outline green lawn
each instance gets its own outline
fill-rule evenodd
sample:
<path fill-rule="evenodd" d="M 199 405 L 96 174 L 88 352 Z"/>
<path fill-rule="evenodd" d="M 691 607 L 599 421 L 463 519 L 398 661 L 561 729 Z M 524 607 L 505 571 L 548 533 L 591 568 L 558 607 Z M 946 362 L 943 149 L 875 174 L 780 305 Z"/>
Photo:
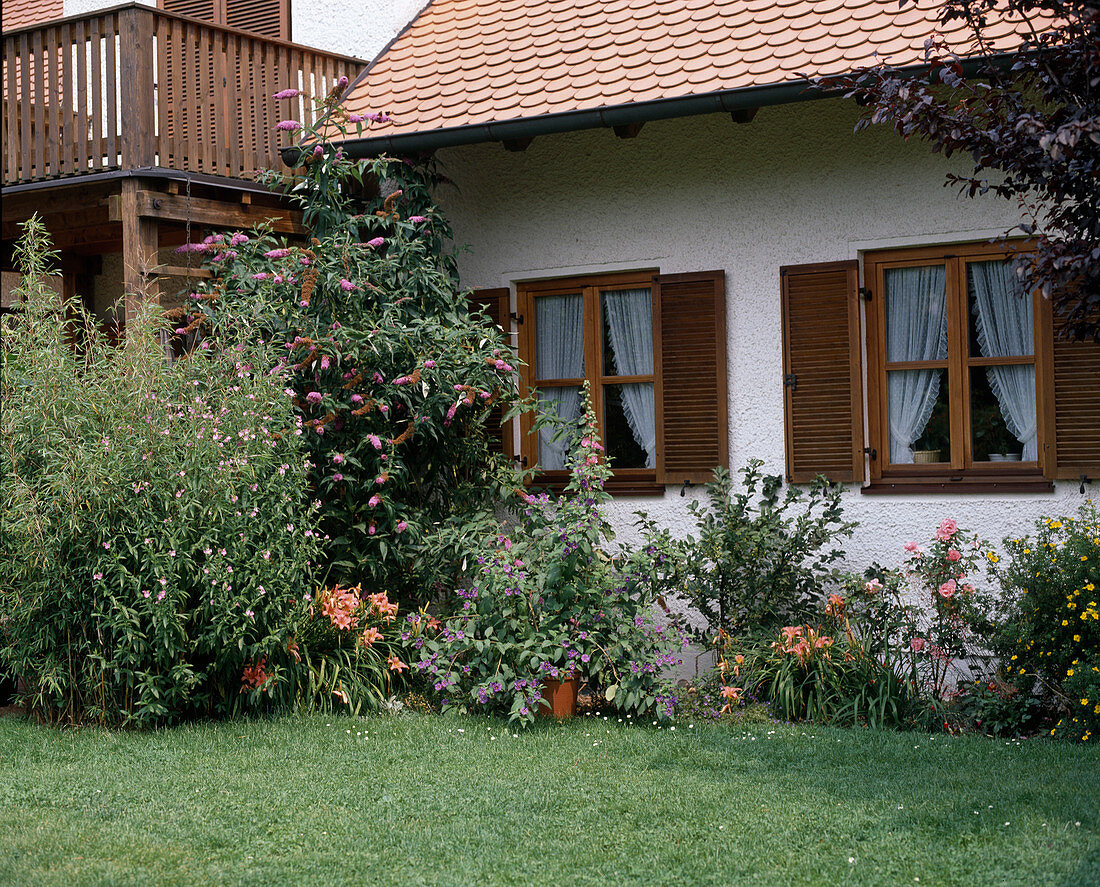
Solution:
<path fill-rule="evenodd" d="M 587 718 L 513 735 L 501 722 L 409 715 L 355 720 L 317 717 L 195 725 L 147 734 L 50 730 L 10 718 L 0 720 L 0 884 L 271 885 L 297 884 L 780 885 L 1100 885 L 1100 751 L 1040 740 L 1016 743 L 984 739 L 778 726 L 653 728 Z"/>

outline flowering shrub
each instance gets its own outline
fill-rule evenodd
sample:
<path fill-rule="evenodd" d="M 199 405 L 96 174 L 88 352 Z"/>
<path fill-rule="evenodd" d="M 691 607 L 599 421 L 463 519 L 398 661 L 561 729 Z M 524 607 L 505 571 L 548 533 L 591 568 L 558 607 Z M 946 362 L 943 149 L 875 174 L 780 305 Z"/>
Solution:
<path fill-rule="evenodd" d="M 1005 540 L 1006 560 L 993 553 L 988 556 L 1002 589 L 1003 615 L 995 627 L 994 643 L 1001 656 L 1003 680 L 1028 695 L 1034 690 L 1058 718 L 1051 732 L 1056 737 L 1082 741 L 1094 741 L 1100 729 L 1100 515 L 1090 499 L 1075 517 L 1047 518 L 1037 521 L 1035 534 Z"/>
<path fill-rule="evenodd" d="M 398 604 L 390 601 L 384 591 L 366 595 L 360 587 L 335 586 L 320 589 L 315 598 L 307 599 L 307 613 L 293 642 L 292 653 L 301 664 L 304 674 L 299 685 L 298 703 L 311 710 L 329 711 L 344 710 L 357 715 L 363 708 L 376 708 L 394 692 L 395 680 L 408 670 L 406 649 L 413 638 L 418 637 L 432 620 L 423 613 L 413 613 L 398 623 Z"/>
<path fill-rule="evenodd" d="M 268 232 L 212 236 L 189 246 L 217 276 L 196 295 L 192 318 L 180 331 L 206 327 L 217 336 L 258 333 L 274 347 L 267 367 L 287 380 L 312 468 L 310 480 L 320 504 L 329 581 L 387 589 L 403 598 L 416 598 L 437 587 L 451 588 L 453 565 L 462 562 L 468 532 L 491 523 L 493 506 L 514 481 L 509 466 L 489 453 L 489 438 L 500 431 L 483 426 L 494 405 L 509 403 L 515 394 L 514 358 L 500 329 L 468 311 L 466 294 L 458 289 L 453 258 L 443 248 L 450 229 L 431 204 L 432 169 L 390 159 L 351 160 L 331 141 L 366 119 L 351 119 L 331 95 L 324 101 L 328 130 L 302 130 L 300 173 L 288 178 L 269 176 L 302 205 L 312 236 L 308 246 L 275 238 Z M 370 203 L 356 198 L 368 180 L 387 182 L 387 193 Z"/>
<path fill-rule="evenodd" d="M 0 663 L 23 682 L 25 703 L 49 721 L 154 724 L 193 714 L 222 714 L 261 704 L 286 704 L 292 697 L 289 642 L 297 604 L 309 590 L 318 550 L 310 501 L 304 497 L 305 463 L 298 437 L 280 432 L 294 425 L 293 409 L 280 378 L 255 373 L 255 352 L 250 342 L 224 340 L 222 349 L 205 348 L 169 367 L 157 338 L 157 318 L 150 313 L 129 324 L 122 348 L 107 345 L 76 303 L 58 307 L 38 283 L 50 260 L 41 225 L 32 219 L 22 242 L 24 311 L 4 324 L 0 472 L 3 526 L 0 536 Z"/>
<path fill-rule="evenodd" d="M 461 607 L 436 637 L 421 644 L 416 670 L 429 679 L 446 708 L 502 710 L 514 721 L 530 723 L 539 709 L 541 688 L 545 679 L 581 678 L 619 710 L 632 713 L 651 711 L 663 718 L 671 715 L 675 699 L 662 691 L 662 670 L 678 662 L 683 640 L 674 625 L 662 625 L 653 618 L 657 600 L 655 550 L 608 556 L 601 546 L 610 541 L 610 530 L 601 511 L 604 481 L 610 472 L 604 461 L 593 415 L 588 407 L 585 426 L 576 433 L 569 460 L 571 480 L 564 494 L 554 503 L 548 495 L 524 496 L 526 506 L 520 526 L 509 530 L 501 528 L 478 558 L 467 587 L 458 591 Z"/>
<path fill-rule="evenodd" d="M 977 537 L 959 528 L 955 520 L 946 517 L 935 531 L 934 539 L 924 548 L 914 542 L 906 543 L 907 557 L 903 566 L 904 573 L 921 595 L 920 605 L 914 612 L 918 618 L 911 623 L 910 647 L 916 655 L 918 670 L 931 700 L 939 704 L 955 693 L 955 684 L 968 682 L 973 675 L 986 671 L 991 657 L 984 648 L 985 639 L 975 631 L 971 617 L 977 611 L 973 579 L 980 571 L 987 545 Z"/>
<path fill-rule="evenodd" d="M 839 578 L 829 565 L 842 556 L 840 550 L 828 547 L 840 539 L 850 537 L 856 524 L 842 520 L 841 489 L 820 478 L 805 491 L 792 485 L 781 495 L 782 480 L 779 476 L 760 474 L 761 460 L 752 460 L 740 471 L 743 489 L 736 492 L 728 470 L 717 468 L 712 482 L 707 485 L 709 505 L 690 504 L 700 537 L 671 545 L 673 572 L 670 582 L 674 590 L 707 618 L 709 636 L 720 630 L 732 635 L 773 631 L 777 627 L 809 617 L 823 598 L 827 586 Z"/>

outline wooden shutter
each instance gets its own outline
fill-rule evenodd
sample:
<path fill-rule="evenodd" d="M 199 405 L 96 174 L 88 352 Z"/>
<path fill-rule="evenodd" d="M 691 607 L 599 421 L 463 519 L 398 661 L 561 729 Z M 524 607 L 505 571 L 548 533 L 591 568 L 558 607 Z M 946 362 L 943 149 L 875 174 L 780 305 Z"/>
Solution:
<path fill-rule="evenodd" d="M 834 482 L 862 482 L 864 476 L 863 423 L 859 320 L 858 267 L 855 261 L 782 267 L 781 272 L 786 472 L 790 482 L 805 483 L 822 474 Z"/>
<path fill-rule="evenodd" d="M 1060 338 L 1061 324 L 1053 318 L 1049 300 L 1044 299 L 1040 311 L 1046 350 L 1040 389 L 1042 393 L 1041 412 L 1045 420 L 1045 472 L 1049 477 L 1078 479 L 1083 475 L 1094 480 L 1100 477 L 1100 341 L 1068 341 Z"/>
<path fill-rule="evenodd" d="M 224 0 L 161 0 L 160 7 L 167 11 L 215 23 L 223 23 L 223 19 L 218 17 L 224 5 Z"/>
<path fill-rule="evenodd" d="M 505 334 L 506 340 L 509 340 L 510 320 L 510 290 L 505 288 L 475 290 L 470 294 L 468 302 L 471 313 L 482 314 L 498 326 Z M 509 456 L 513 455 L 513 445 L 511 424 L 503 425 L 503 408 L 498 404 L 492 407 L 485 423 L 486 431 L 489 436 L 489 448 L 491 452 Z"/>
<path fill-rule="evenodd" d="M 655 276 L 653 290 L 655 372 L 656 470 L 657 482 L 666 484 L 701 483 L 711 480 L 715 466 L 728 467 L 728 413 L 724 271 Z"/>
<path fill-rule="evenodd" d="M 226 24 L 232 27 L 250 31 L 268 37 L 278 39 L 289 39 L 289 4 L 284 0 L 223 0 L 226 4 Z"/>
<path fill-rule="evenodd" d="M 274 39 L 290 39 L 290 15 L 289 0 L 160 0 L 160 7 L 168 11 L 231 27 L 249 31 Z"/>

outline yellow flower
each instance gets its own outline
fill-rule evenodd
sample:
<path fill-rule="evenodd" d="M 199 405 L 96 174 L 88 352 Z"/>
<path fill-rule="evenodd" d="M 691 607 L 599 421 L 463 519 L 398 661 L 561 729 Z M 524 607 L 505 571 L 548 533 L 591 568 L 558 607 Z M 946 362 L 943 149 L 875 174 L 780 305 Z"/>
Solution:
<path fill-rule="evenodd" d="M 1085 706 L 1086 705 L 1088 704 L 1089 700 L 1086 698 L 1082 698 L 1081 701 L 1081 705 Z"/>
<path fill-rule="evenodd" d="M 1068 625 L 1068 621 L 1066 620 L 1062 620 L 1062 626 L 1066 626 Z"/>
<path fill-rule="evenodd" d="M 1011 660 L 1015 660 L 1018 658 L 1016 654 L 1012 655 Z"/>
<path fill-rule="evenodd" d="M 1067 676 L 1073 676 L 1074 672 L 1074 668 L 1071 668 L 1067 670 Z"/>
<path fill-rule="evenodd" d="M 1074 642 L 1080 642 L 1081 638 L 1080 639 L 1080 635 L 1074 635 L 1073 638 Z"/>

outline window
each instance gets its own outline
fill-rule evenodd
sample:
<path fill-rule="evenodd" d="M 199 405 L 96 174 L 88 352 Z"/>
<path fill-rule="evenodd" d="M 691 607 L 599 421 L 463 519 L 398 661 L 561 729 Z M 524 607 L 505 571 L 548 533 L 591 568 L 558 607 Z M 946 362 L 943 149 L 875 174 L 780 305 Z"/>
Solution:
<path fill-rule="evenodd" d="M 1100 343 L 1066 341 L 1049 302 L 1020 290 L 1011 252 L 983 243 L 867 253 L 861 290 L 856 261 L 782 267 L 781 271 L 784 348 L 784 398 L 787 475 L 792 482 L 806 482 L 821 473 L 835 481 L 864 482 L 871 472 L 867 493 L 904 492 L 1049 491 L 1057 477 L 1083 482 L 1100 474 Z M 866 405 L 869 433 L 864 441 L 862 417 Z M 861 359 L 861 344 L 866 343 L 866 364 Z"/>
<path fill-rule="evenodd" d="M 865 262 L 865 278 L 873 295 L 868 305 L 869 411 L 872 443 L 877 455 L 872 477 L 980 476 L 991 473 L 1038 476 L 1040 431 L 1036 379 L 1036 331 L 1038 324 L 1036 300 L 1021 288 L 1012 257 L 985 244 L 942 249 L 871 254 Z"/>
<path fill-rule="evenodd" d="M 721 272 L 661 276 L 652 270 L 522 283 L 518 285 L 519 353 L 526 365 L 521 378 L 523 390 L 537 389 L 540 409 L 572 422 L 581 416 L 583 383 L 588 382 L 603 441 L 615 475 L 609 488 L 625 492 L 659 492 L 665 484 L 707 480 L 716 465 L 726 465 L 726 414 L 724 278 Z M 529 416 L 521 427 L 521 456 L 541 469 L 542 479 L 552 484 L 564 482 L 567 441 L 554 441 L 552 428 L 534 432 Z"/>

